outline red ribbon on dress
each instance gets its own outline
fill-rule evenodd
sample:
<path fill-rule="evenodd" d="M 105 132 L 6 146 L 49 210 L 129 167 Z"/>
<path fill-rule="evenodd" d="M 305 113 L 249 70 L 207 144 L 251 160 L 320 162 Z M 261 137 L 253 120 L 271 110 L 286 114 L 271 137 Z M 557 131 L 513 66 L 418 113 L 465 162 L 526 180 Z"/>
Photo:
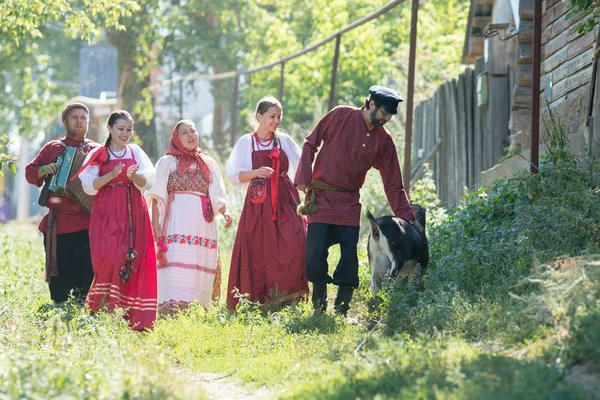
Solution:
<path fill-rule="evenodd" d="M 273 147 L 269 157 L 272 161 L 272 167 L 275 171 L 273 176 L 271 179 L 271 200 L 273 212 L 272 220 L 277 220 L 276 215 L 278 195 L 278 187 L 280 171 L 280 151 L 279 147 Z"/>
<path fill-rule="evenodd" d="M 78 177 L 89 165 L 101 164 L 107 161 L 109 157 L 108 148 L 105 146 L 103 146 L 93 154 L 90 158 L 80 169 L 77 173 L 70 178 L 71 181 Z"/>

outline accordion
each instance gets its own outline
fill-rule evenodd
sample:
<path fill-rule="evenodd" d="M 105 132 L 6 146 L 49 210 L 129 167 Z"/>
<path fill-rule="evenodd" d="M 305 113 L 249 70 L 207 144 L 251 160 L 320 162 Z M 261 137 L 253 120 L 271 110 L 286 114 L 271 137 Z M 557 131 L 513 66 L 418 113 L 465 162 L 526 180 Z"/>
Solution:
<path fill-rule="evenodd" d="M 57 157 L 56 163 L 59 165 L 59 171 L 55 174 L 48 177 L 38 200 L 39 205 L 46 206 L 48 198 L 49 192 L 59 195 L 65 195 L 74 201 L 84 213 L 90 215 L 94 197 L 85 193 L 82 187 L 82 183 L 80 179 L 70 180 L 71 176 L 75 174 L 81 168 L 90 148 L 89 143 L 79 148 L 66 146 L 61 140 L 60 143 L 65 148 L 65 152 Z"/>

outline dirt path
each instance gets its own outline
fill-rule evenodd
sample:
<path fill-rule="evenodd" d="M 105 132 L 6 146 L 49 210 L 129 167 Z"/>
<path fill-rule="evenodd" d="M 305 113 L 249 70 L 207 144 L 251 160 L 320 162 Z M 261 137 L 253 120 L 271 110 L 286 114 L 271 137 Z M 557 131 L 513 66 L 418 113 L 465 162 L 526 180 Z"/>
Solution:
<path fill-rule="evenodd" d="M 191 391 L 195 388 L 201 390 L 212 400 L 260 400 L 274 398 L 273 392 L 266 387 L 261 388 L 257 390 L 248 385 L 239 384 L 230 376 L 211 373 L 206 373 L 194 374 L 189 372 L 186 373 L 188 382 L 192 386 Z"/>

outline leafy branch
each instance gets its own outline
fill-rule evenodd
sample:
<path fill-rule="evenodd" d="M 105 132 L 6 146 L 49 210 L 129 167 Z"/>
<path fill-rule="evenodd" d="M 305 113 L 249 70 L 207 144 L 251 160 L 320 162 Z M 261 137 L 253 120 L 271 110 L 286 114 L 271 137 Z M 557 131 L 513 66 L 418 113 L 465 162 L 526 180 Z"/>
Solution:
<path fill-rule="evenodd" d="M 10 171 L 16 176 L 16 162 L 18 158 L 8 153 L 8 147 L 10 143 L 7 135 L 2 135 L 0 138 L 0 176 L 3 176 L 2 167 L 5 165 L 7 165 Z"/>
<path fill-rule="evenodd" d="M 592 31 L 600 22 L 600 0 L 571 0 L 567 6 L 568 13 L 567 14 L 567 18 L 575 18 L 575 22 L 578 24 L 577 31 L 580 34 L 586 34 Z"/>

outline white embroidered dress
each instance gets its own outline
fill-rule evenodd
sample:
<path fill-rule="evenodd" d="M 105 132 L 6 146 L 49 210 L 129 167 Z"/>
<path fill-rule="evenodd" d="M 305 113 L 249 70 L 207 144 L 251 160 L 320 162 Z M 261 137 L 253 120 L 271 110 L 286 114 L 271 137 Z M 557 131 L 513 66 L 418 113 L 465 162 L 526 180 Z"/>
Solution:
<path fill-rule="evenodd" d="M 219 168 L 215 160 L 205 155 L 202 155 L 212 174 L 212 183 L 208 182 L 199 171 L 193 167 L 182 176 L 177 173 L 177 156 L 165 155 L 156 163 L 156 182 L 145 194 L 148 205 L 153 200 L 157 201 L 160 218 L 160 225 L 162 228 L 168 215 L 167 225 L 163 229 L 165 236 L 164 241 L 168 248 L 165 255 L 167 260 L 166 265 L 158 265 L 158 305 L 188 303 L 197 300 L 206 308 L 211 305 L 214 283 L 218 260 L 218 246 L 216 221 L 208 222 L 204 217 L 201 197 L 206 196 L 210 199 L 215 216 L 223 206 L 230 207 L 229 202 Z"/>

